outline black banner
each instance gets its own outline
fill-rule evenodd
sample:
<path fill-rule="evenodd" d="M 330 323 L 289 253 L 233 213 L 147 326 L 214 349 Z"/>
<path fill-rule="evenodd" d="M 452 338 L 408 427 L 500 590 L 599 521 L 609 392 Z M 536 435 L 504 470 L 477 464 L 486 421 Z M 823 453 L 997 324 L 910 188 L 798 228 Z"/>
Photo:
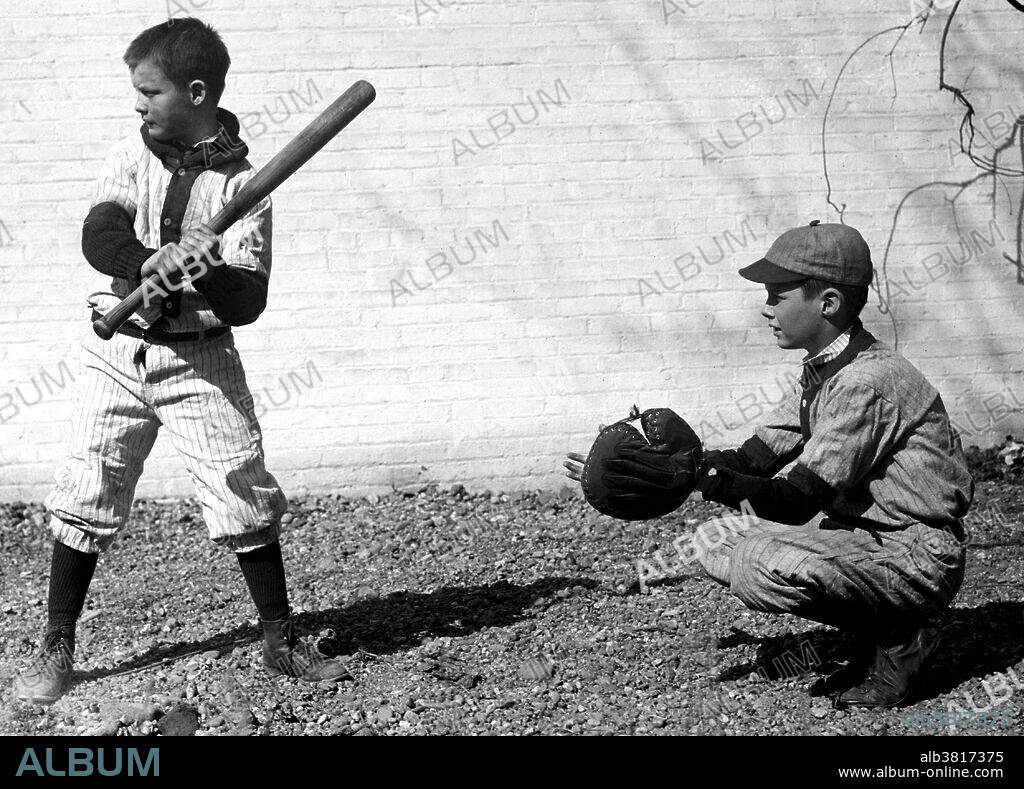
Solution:
<path fill-rule="evenodd" d="M 347 758 L 357 753 L 364 770 L 377 770 L 390 764 L 362 761 L 386 750 L 410 752 L 404 768 L 422 779 L 439 777 L 438 768 L 450 776 L 455 766 L 482 762 L 493 767 L 500 764 L 503 777 L 510 778 L 517 772 L 534 780 L 563 776 L 577 780 L 608 780 L 610 766 L 625 779 L 645 783 L 655 779 L 706 780 L 714 775 L 718 784 L 747 779 L 761 781 L 771 777 L 813 785 L 820 781 L 833 785 L 866 780 L 920 778 L 969 779 L 1020 784 L 1020 738 L 994 737 L 671 737 L 617 737 L 611 742 L 581 737 L 477 738 L 470 744 L 466 738 L 365 738 L 359 743 L 326 742 L 324 737 L 256 738 L 209 737 L 189 738 L 161 737 L 10 737 L 0 739 L 0 775 L 4 780 L 30 776 L 155 777 L 199 780 L 265 778 L 282 770 L 296 775 L 324 774 L 345 780 Z M 544 760 L 523 759 L 523 755 L 540 757 Z"/>

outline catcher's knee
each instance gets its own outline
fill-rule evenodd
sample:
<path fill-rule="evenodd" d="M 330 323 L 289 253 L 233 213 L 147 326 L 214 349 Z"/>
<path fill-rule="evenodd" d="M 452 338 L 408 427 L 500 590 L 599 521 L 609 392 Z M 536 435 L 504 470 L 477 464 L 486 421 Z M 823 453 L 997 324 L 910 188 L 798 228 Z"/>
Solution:
<path fill-rule="evenodd" d="M 716 519 L 702 524 L 697 527 L 692 537 L 692 551 L 697 561 L 710 577 L 722 584 L 729 585 L 730 581 L 730 556 L 731 550 L 720 532 L 721 526 L 719 521 Z"/>
<path fill-rule="evenodd" d="M 741 541 L 732 552 L 730 586 L 732 593 L 749 607 L 759 610 L 772 610 L 780 592 L 786 587 L 771 561 L 775 551 L 776 540 L 769 536 L 751 536 Z"/>

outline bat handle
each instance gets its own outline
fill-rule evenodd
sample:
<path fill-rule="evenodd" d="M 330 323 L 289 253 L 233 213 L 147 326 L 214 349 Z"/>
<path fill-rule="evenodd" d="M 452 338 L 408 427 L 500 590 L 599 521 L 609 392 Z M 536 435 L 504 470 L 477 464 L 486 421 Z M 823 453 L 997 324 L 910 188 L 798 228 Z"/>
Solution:
<path fill-rule="evenodd" d="M 116 331 L 108 322 L 108 316 L 105 315 L 93 321 L 93 329 L 97 336 L 104 340 L 110 340 Z"/>
<path fill-rule="evenodd" d="M 93 330 L 102 340 L 109 340 L 139 307 L 147 306 L 154 295 L 163 292 L 159 285 L 161 278 L 155 273 L 142 282 L 140 286 L 105 314 L 93 322 Z M 169 279 L 174 280 L 173 274 Z"/>

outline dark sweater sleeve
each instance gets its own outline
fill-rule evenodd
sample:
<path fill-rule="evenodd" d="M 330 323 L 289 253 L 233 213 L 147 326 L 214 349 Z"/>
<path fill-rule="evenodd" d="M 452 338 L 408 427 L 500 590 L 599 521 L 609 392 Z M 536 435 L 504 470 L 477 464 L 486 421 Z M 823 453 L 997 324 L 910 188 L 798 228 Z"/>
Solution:
<path fill-rule="evenodd" d="M 743 472 L 765 477 L 772 477 L 802 453 L 802 443 L 790 450 L 784 455 L 780 456 L 761 439 L 755 435 L 748 439 L 737 451 L 744 461 L 748 469 Z"/>
<path fill-rule="evenodd" d="M 106 275 L 123 278 L 138 283 L 141 267 L 156 251 L 145 246 L 136 238 L 132 218 L 122 206 L 114 202 L 102 202 L 94 206 L 89 212 L 84 222 L 82 234 L 82 250 L 86 259 L 94 269 Z"/>
<path fill-rule="evenodd" d="M 266 307 L 268 284 L 268 278 L 262 271 L 230 266 L 221 261 L 219 265 L 208 267 L 208 273 L 201 278 L 194 280 L 194 286 L 206 299 L 217 318 L 231 326 L 239 326 L 253 323 L 260 315 Z"/>
<path fill-rule="evenodd" d="M 837 496 L 838 492 L 812 472 L 797 464 L 786 477 L 767 478 L 718 469 L 716 474 L 701 481 L 699 485 L 705 499 L 721 503 L 733 509 L 740 510 L 742 501 L 747 501 L 757 516 L 783 524 L 798 525 L 806 523 L 816 514 L 826 509 Z"/>
<path fill-rule="evenodd" d="M 218 319 L 231 326 L 240 326 L 254 323 L 266 308 L 271 264 L 272 209 L 270 199 L 266 198 L 249 213 L 226 230 L 222 237 L 221 253 L 224 259 L 215 266 L 210 266 L 207 274 L 193 282 L 194 287 L 202 294 Z"/>
<path fill-rule="evenodd" d="M 705 466 L 723 467 L 742 474 L 765 477 L 772 476 L 774 472 L 768 471 L 766 467 L 761 464 L 756 456 L 752 456 L 748 449 L 748 444 L 758 439 L 753 438 L 738 449 L 716 450 L 710 450 L 705 453 Z"/>

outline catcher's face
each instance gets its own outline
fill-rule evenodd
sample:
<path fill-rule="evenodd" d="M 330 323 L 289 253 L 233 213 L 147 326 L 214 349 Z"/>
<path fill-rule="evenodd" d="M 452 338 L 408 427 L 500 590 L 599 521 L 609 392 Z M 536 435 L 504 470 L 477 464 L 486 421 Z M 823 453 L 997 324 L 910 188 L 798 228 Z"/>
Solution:
<path fill-rule="evenodd" d="M 810 353 L 816 353 L 822 347 L 821 338 L 828 326 L 822 312 L 822 300 L 821 295 L 809 298 L 805 296 L 799 283 L 766 284 L 767 296 L 762 314 L 768 321 L 780 348 L 787 349 L 804 349 Z"/>

